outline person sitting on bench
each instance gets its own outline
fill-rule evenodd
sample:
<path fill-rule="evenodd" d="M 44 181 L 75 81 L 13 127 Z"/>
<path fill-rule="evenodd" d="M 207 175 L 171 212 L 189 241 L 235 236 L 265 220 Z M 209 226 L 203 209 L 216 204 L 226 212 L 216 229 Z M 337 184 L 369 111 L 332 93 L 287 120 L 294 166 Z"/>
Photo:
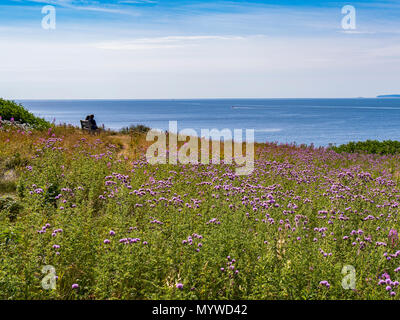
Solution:
<path fill-rule="evenodd" d="M 94 114 L 90 115 L 88 121 L 89 119 L 89 123 L 91 127 L 91 130 L 95 131 L 99 129 L 98 128 L 96 121 L 94 119 L 94 115 L 92 115 Z"/>

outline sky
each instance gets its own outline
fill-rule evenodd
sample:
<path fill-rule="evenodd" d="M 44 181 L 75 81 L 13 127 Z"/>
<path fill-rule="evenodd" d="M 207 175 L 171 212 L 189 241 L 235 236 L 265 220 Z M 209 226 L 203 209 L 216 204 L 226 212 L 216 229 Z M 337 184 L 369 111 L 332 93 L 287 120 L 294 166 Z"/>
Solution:
<path fill-rule="evenodd" d="M 179 99 L 202 98 L 331 98 L 374 97 L 381 94 L 400 94 L 400 0 L 349 1 L 279 1 L 139 0 L 94 1 L 90 0 L 1 0 L 0 5 L 0 97 L 8 99 Z M 342 8 L 349 4 L 355 8 L 355 29 L 344 29 Z M 41 9 L 50 4 L 55 10 L 55 29 L 43 28 L 42 21 L 49 14 Z"/>

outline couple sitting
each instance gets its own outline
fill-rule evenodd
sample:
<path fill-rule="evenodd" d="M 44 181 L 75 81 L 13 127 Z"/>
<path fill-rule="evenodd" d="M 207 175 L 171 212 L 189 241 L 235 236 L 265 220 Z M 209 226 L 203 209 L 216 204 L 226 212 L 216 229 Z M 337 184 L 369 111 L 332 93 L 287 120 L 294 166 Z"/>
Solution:
<path fill-rule="evenodd" d="M 85 120 L 88 121 L 89 125 L 90 125 L 90 129 L 94 131 L 99 129 L 97 125 L 95 120 L 94 119 L 94 115 L 88 115 Z"/>

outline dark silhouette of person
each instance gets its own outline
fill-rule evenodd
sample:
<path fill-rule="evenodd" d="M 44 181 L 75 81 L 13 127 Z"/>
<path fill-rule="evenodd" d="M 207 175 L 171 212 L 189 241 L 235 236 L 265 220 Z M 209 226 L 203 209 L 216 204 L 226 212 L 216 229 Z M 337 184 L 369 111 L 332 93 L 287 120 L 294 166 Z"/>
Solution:
<path fill-rule="evenodd" d="M 90 120 L 90 116 L 88 115 L 87 114 L 85 121 L 89 121 Z"/>
<path fill-rule="evenodd" d="M 97 130 L 98 128 L 96 121 L 94 120 L 94 116 L 93 114 L 89 116 L 89 123 L 91 127 L 92 130 Z"/>

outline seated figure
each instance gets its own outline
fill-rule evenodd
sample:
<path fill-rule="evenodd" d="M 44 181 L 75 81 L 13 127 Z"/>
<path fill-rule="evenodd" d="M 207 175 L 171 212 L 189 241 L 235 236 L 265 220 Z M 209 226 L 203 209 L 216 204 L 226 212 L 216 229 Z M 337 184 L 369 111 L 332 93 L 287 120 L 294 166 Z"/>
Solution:
<path fill-rule="evenodd" d="M 98 128 L 96 121 L 94 120 L 94 116 L 93 114 L 89 116 L 89 121 L 91 128 L 91 130 L 97 130 Z"/>

